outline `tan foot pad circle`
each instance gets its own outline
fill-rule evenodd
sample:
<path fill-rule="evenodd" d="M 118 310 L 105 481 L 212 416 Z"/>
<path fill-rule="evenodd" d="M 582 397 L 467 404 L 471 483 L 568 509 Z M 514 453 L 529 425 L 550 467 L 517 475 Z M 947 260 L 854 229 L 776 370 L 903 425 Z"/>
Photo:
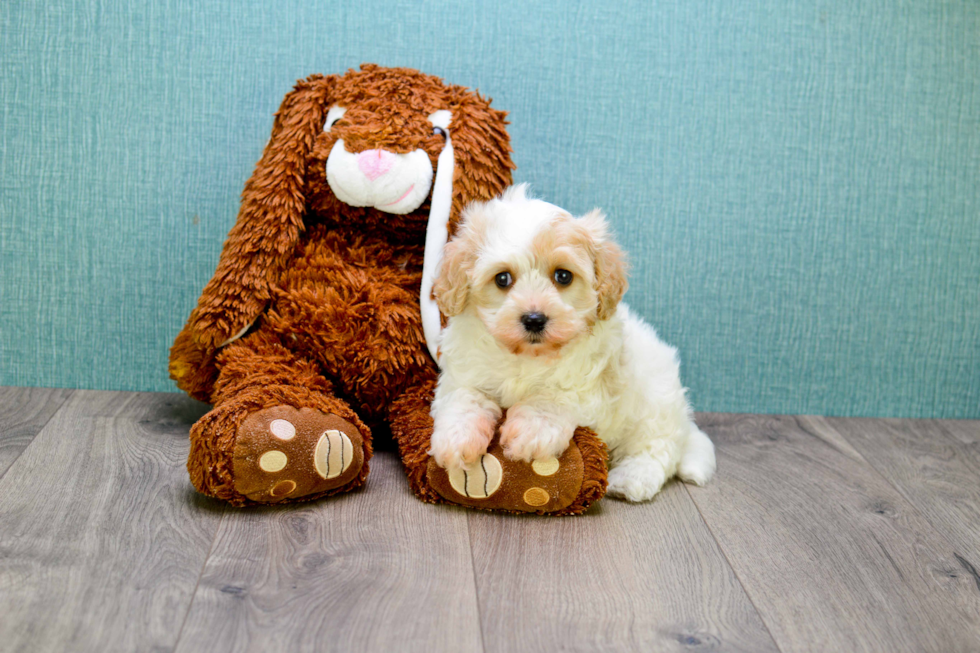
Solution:
<path fill-rule="evenodd" d="M 570 506 L 581 491 L 584 477 L 584 465 L 581 452 L 574 441 L 561 456 L 528 463 L 505 458 L 496 436 L 479 464 L 469 469 L 449 472 L 437 465 L 433 458 L 428 461 L 427 476 L 430 484 L 444 498 L 454 503 L 479 508 L 543 513 L 557 511 Z"/>
<path fill-rule="evenodd" d="M 270 502 L 293 499 L 339 487 L 354 479 L 363 466 L 363 441 L 355 426 L 337 416 L 308 408 L 297 409 L 290 406 L 275 406 L 252 413 L 240 424 L 233 457 L 233 470 L 236 490 L 253 501 Z"/>
<path fill-rule="evenodd" d="M 527 490 L 524 494 L 524 500 L 528 505 L 536 507 L 545 505 L 551 499 L 547 491 L 538 487 L 534 487 Z"/>
<path fill-rule="evenodd" d="M 556 473 L 560 468 L 560 464 L 557 458 L 551 457 L 532 462 L 531 466 L 535 474 L 542 476 L 550 476 Z"/>
<path fill-rule="evenodd" d="M 280 471 L 285 468 L 288 461 L 287 457 L 282 451 L 273 450 L 262 454 L 259 459 L 259 467 L 262 471 L 271 473 Z"/>

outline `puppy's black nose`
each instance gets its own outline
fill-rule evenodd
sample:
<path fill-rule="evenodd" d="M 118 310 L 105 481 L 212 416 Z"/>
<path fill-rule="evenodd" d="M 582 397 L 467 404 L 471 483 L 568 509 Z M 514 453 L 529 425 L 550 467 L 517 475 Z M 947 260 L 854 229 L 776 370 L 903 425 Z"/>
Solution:
<path fill-rule="evenodd" d="M 521 315 L 521 322 L 526 330 L 531 333 L 539 333 L 543 331 L 548 320 L 548 317 L 542 313 L 538 312 L 532 312 Z"/>

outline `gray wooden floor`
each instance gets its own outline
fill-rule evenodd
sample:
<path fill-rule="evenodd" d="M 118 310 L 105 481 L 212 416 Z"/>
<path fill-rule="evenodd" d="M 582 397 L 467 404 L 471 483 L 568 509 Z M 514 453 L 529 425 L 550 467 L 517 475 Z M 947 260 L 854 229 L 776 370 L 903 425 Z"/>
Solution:
<path fill-rule="evenodd" d="M 717 443 L 720 473 L 706 489 L 671 483 L 655 502 L 637 506 L 607 499 L 580 518 L 511 517 L 419 503 L 410 493 L 394 455 L 378 454 L 366 489 L 351 495 L 293 507 L 238 510 L 195 494 L 184 471 L 189 427 L 207 408 L 180 395 L 0 388 L 0 651 L 454 651 L 980 651 L 980 422 L 923 421 L 703 414 L 697 420 Z"/>

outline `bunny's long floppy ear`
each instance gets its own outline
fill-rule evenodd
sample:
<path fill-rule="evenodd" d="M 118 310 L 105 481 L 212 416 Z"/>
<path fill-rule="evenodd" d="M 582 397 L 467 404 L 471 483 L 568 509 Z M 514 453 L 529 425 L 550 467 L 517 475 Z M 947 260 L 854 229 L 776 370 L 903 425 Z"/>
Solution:
<path fill-rule="evenodd" d="M 510 158 L 511 149 L 506 127 L 506 113 L 490 108 L 490 101 L 462 87 L 453 87 L 449 110 L 438 111 L 430 117 L 434 124 L 447 130 L 447 144 L 439 158 L 427 231 L 420 303 L 425 340 L 432 358 L 438 361 L 438 343 L 441 330 L 441 315 L 433 291 L 436 273 L 440 268 L 444 247 L 450 234 L 456 232 L 463 209 L 472 201 L 486 201 L 500 194 L 511 182 L 511 172 L 515 167 Z M 451 170 L 451 184 L 447 178 L 446 169 Z"/>
<path fill-rule="evenodd" d="M 302 230 L 306 201 L 303 193 L 307 161 L 315 139 L 322 128 L 330 103 L 330 94 L 338 78 L 315 75 L 297 83 L 294 89 L 286 95 L 275 119 L 271 137 L 253 174 L 245 186 L 238 218 L 226 241 L 214 276 L 205 288 L 188 323 L 194 339 L 206 349 L 217 348 L 245 332 L 265 308 L 270 298 L 269 283 L 279 276 L 298 242 Z"/>
<path fill-rule="evenodd" d="M 512 170 L 516 168 L 511 159 L 512 150 L 506 128 L 506 112 L 493 109 L 490 105 L 490 100 L 460 87 L 455 87 L 451 110 L 453 116 L 450 130 L 455 150 L 455 169 L 453 181 L 452 211 L 450 217 L 450 232 L 455 233 L 462 211 L 466 205 L 474 201 L 488 201 L 497 196 L 512 183 Z"/>

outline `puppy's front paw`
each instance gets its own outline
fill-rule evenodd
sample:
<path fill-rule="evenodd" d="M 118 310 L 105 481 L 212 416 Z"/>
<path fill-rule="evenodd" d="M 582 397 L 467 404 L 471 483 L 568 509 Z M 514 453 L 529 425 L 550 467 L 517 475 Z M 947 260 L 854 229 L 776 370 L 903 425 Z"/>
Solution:
<path fill-rule="evenodd" d="M 666 480 L 666 475 L 663 466 L 651 458 L 629 458 L 622 461 L 609 471 L 607 493 L 613 496 L 620 497 L 632 502 L 639 502 L 651 500 L 662 488 Z"/>
<path fill-rule="evenodd" d="M 456 419 L 435 419 L 433 432 L 428 453 L 434 458 L 439 466 L 448 469 L 465 469 L 475 464 L 486 451 L 495 431 L 496 419 L 493 415 L 470 415 Z"/>
<path fill-rule="evenodd" d="M 575 430 L 575 425 L 567 424 L 553 414 L 538 410 L 531 407 L 517 405 L 508 410 L 507 417 L 500 431 L 500 440 L 506 457 L 512 460 L 522 460 L 526 462 L 558 457 L 567 449 Z"/>

